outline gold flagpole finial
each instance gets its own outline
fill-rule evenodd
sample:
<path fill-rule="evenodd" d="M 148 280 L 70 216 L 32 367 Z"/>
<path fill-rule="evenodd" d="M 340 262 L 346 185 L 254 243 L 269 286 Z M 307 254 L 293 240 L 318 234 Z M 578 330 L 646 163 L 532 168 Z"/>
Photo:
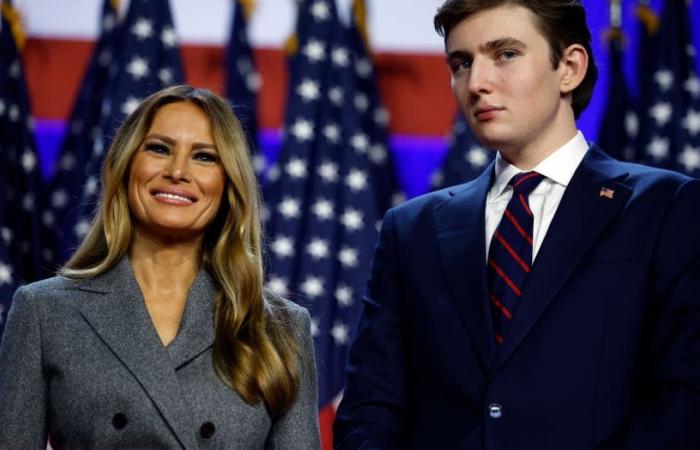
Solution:
<path fill-rule="evenodd" d="M 352 12 L 360 34 L 365 46 L 369 50 L 370 47 L 369 42 L 367 19 L 367 9 L 366 4 L 364 0 L 354 0 L 352 8 Z"/>
<path fill-rule="evenodd" d="M 2 3 L 2 17 L 9 23 L 18 51 L 22 52 L 26 41 L 26 36 L 23 29 L 21 21 L 21 16 L 15 7 L 8 3 Z"/>

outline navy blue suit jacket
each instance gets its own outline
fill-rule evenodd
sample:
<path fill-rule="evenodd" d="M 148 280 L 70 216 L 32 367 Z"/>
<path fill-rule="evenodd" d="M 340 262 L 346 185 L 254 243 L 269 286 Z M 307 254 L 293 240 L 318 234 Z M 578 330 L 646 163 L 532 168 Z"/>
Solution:
<path fill-rule="evenodd" d="M 348 365 L 348 384 L 334 424 L 336 449 L 391 449 L 396 448 L 493 450 L 700 449 L 700 181 L 667 171 L 616 161 L 592 146 L 568 186 L 535 261 L 522 298 L 501 348 L 497 348 L 492 334 L 485 273 L 484 207 L 493 176 L 493 166 L 472 182 L 419 197 L 387 213 L 376 252 L 363 313 Z M 489 406 L 501 405 L 500 417 L 490 417 Z"/>

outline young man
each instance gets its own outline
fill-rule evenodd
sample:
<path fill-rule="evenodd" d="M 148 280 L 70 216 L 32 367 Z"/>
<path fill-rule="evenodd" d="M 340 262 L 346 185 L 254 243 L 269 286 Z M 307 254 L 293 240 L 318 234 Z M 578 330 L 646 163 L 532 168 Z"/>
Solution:
<path fill-rule="evenodd" d="M 481 449 L 585 450 L 596 449 L 661 450 L 700 449 L 700 203 L 700 181 L 670 172 L 616 161 L 591 144 L 576 129 L 575 118 L 589 101 L 596 75 L 584 10 L 579 0 L 447 0 L 435 16 L 436 29 L 444 35 L 454 94 L 475 135 L 487 146 L 498 150 L 496 161 L 475 181 L 417 198 L 387 213 L 373 264 L 364 311 L 348 365 L 348 384 L 334 424 L 337 449 Z"/>

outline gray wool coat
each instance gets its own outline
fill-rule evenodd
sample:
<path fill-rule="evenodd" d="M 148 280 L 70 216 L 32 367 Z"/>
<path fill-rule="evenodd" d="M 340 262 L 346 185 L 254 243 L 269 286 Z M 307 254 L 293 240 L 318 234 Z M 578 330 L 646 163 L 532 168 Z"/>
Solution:
<path fill-rule="evenodd" d="M 53 449 L 98 448 L 188 449 L 205 448 L 256 449 L 315 449 L 320 447 L 318 425 L 316 373 L 309 314 L 303 309 L 286 301 L 303 353 L 301 382 L 297 400 L 290 410 L 280 418 L 272 419 L 262 403 L 249 406 L 235 391 L 223 384 L 214 372 L 212 358 L 215 282 L 204 270 L 199 273 L 191 288 L 178 334 L 167 347 L 163 346 L 154 327 L 128 261 L 125 257 L 117 266 L 99 277 L 78 281 L 57 277 L 28 285 L 16 292 L 0 349 L 0 449 L 44 449 L 48 438 Z"/>

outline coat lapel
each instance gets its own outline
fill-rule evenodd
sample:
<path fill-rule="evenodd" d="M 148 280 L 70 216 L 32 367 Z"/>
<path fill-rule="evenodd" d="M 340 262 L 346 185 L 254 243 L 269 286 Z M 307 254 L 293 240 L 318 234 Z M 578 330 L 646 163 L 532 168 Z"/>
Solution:
<path fill-rule="evenodd" d="M 527 284 L 502 346 L 498 352 L 495 369 L 503 365 L 527 334 L 533 325 L 545 310 L 586 252 L 609 222 L 626 203 L 631 194 L 631 189 L 620 182 L 626 175 L 619 163 L 592 146 L 579 166 L 566 190 L 545 237 L 528 279 Z"/>
<path fill-rule="evenodd" d="M 487 304 L 487 293 L 485 265 L 484 214 L 486 196 L 492 182 L 493 174 L 493 163 L 477 179 L 450 192 L 451 197 L 436 207 L 433 212 L 437 234 L 440 257 L 457 310 L 483 365 L 485 372 L 489 373 L 495 351 L 495 345 L 490 325 L 491 319 Z"/>
<path fill-rule="evenodd" d="M 196 449 L 197 445 L 188 406 L 184 403 L 180 385 L 167 349 L 163 346 L 147 311 L 142 294 L 135 279 L 127 258 L 125 256 L 113 269 L 97 277 L 79 283 L 78 289 L 91 295 L 85 295 L 84 301 L 77 302 L 80 312 L 114 354 L 128 369 L 138 381 L 156 406 L 184 449 Z"/>

